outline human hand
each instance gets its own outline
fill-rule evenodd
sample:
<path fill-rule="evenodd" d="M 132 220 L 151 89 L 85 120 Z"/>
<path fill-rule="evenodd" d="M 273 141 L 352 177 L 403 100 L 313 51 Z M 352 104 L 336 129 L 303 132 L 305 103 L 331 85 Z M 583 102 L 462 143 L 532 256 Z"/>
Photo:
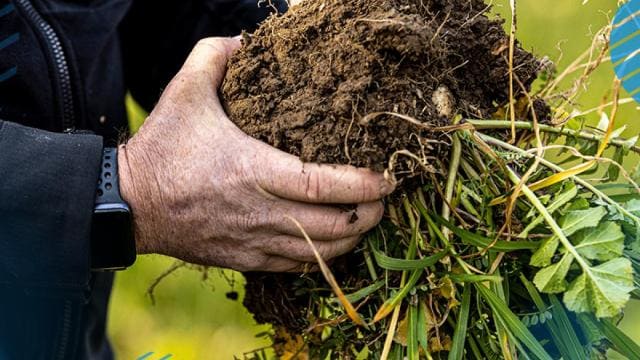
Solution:
<path fill-rule="evenodd" d="M 312 239 L 323 258 L 329 259 L 347 252 L 357 244 L 360 235 L 377 224 L 383 213 L 381 198 L 393 191 L 393 186 L 381 174 L 348 166 L 338 166 L 303 163 L 296 157 L 276 149 L 245 134 L 228 119 L 218 98 L 218 89 L 223 79 L 228 58 L 239 45 L 238 39 L 209 38 L 199 42 L 180 71 L 165 90 L 159 102 L 137 134 L 118 151 L 121 194 L 133 210 L 138 253 L 160 253 L 194 263 L 224 267 L 242 271 L 300 271 L 306 262 L 316 262 L 312 250 L 288 215 L 298 220 Z M 357 221 L 352 211 L 344 211 L 330 204 L 357 204 Z"/>

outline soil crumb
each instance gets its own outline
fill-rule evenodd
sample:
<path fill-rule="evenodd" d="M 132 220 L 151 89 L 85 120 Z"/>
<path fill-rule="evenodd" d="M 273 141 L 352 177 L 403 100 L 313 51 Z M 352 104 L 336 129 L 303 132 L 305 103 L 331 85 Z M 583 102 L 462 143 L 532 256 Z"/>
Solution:
<path fill-rule="evenodd" d="M 246 133 L 309 162 L 348 164 L 383 171 L 396 152 L 406 150 L 439 165 L 447 162 L 450 139 L 447 132 L 435 128 L 451 125 L 456 117 L 482 119 L 491 118 L 509 102 L 509 76 L 508 65 L 509 39 L 503 28 L 503 20 L 488 17 L 489 7 L 481 0 L 308 0 L 282 15 L 272 16 L 252 35 L 244 35 L 242 48 L 231 58 L 221 93 L 224 105 L 231 119 Z M 247 274 L 247 296 L 244 303 L 255 315 L 257 321 L 282 325 L 293 331 L 303 330 L 310 320 L 308 315 L 310 280 L 324 283 L 319 275 Z M 536 77 L 541 64 L 534 56 L 517 45 L 514 54 L 514 74 L 527 91 Z M 402 179 L 423 171 L 412 158 L 396 158 L 393 174 Z M 359 270 L 366 268 L 361 261 L 350 261 L 350 270 L 333 269 L 343 284 L 357 284 Z M 524 95 L 523 89 L 516 83 L 516 99 Z M 434 165 L 434 172 L 447 167 Z"/>

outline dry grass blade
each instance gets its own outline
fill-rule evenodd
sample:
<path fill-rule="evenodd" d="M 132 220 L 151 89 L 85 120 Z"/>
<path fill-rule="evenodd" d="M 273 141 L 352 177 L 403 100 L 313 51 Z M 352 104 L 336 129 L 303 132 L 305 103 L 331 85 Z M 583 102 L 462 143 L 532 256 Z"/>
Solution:
<path fill-rule="evenodd" d="M 573 176 L 578 175 L 592 168 L 598 162 L 597 158 L 601 157 L 605 150 L 608 146 L 611 139 L 611 135 L 613 131 L 617 114 L 620 85 L 620 81 L 615 79 L 614 88 L 614 103 L 611 112 L 611 114 L 605 136 L 600 144 L 594 159 L 562 172 L 558 173 L 532 184 L 529 188 L 533 191 L 539 190 L 565 180 Z"/>
<path fill-rule="evenodd" d="M 345 296 L 328 266 L 321 256 L 310 238 L 300 223 L 294 218 L 286 214 L 285 217 L 292 221 L 299 229 L 309 245 L 312 249 L 322 273 L 326 280 L 330 285 L 336 296 L 344 308 L 348 316 L 356 324 L 365 327 L 367 326 L 350 302 Z"/>

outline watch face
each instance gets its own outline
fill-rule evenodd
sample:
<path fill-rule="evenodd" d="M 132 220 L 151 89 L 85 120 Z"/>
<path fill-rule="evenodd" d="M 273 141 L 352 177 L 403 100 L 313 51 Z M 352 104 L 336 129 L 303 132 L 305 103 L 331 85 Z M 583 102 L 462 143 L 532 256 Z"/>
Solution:
<path fill-rule="evenodd" d="M 127 206 L 123 204 L 100 204 L 94 211 L 92 226 L 92 243 L 91 241 L 92 262 L 91 267 L 94 269 L 121 269 L 132 265 L 135 260 L 136 253 L 131 214 Z"/>

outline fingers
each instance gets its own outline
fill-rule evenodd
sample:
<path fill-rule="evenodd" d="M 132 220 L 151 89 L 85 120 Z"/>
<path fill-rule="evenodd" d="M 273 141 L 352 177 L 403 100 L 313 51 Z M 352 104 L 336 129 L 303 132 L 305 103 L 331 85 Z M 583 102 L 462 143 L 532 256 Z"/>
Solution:
<path fill-rule="evenodd" d="M 313 241 L 327 241 L 350 237 L 363 234 L 378 224 L 382 217 L 384 210 L 382 202 L 378 201 L 362 204 L 358 204 L 356 208 L 352 210 L 323 205 L 310 204 L 280 200 L 283 205 L 283 211 L 274 212 L 274 218 L 269 226 L 271 230 L 284 234 L 301 237 L 302 235 L 298 227 L 291 221 L 284 216 L 288 215 L 295 218 L 302 226 Z"/>
<path fill-rule="evenodd" d="M 261 164 L 259 177 L 261 186 L 267 191 L 277 196 L 287 199 L 311 203 L 355 204 L 376 201 L 391 193 L 395 186 L 382 175 L 371 170 L 343 165 L 331 165 L 308 163 L 304 163 L 295 156 L 278 151 L 272 160 Z"/>
<path fill-rule="evenodd" d="M 235 50 L 240 47 L 240 38 L 206 38 L 199 41 L 192 50 L 184 64 L 181 72 L 189 72 L 206 74 L 208 78 L 207 81 L 216 89 L 220 87 L 226 71 L 226 67 L 228 59 Z"/>
<path fill-rule="evenodd" d="M 316 264 L 308 262 L 303 262 L 290 259 L 285 257 L 277 256 L 269 256 L 260 271 L 271 272 L 305 273 L 315 272 L 319 270 L 319 266 Z"/>
<path fill-rule="evenodd" d="M 312 249 L 305 238 L 282 235 L 274 238 L 264 250 L 267 255 L 286 258 L 294 261 L 306 263 L 317 263 L 317 260 Z M 360 235 L 332 241 L 314 241 L 314 245 L 322 258 L 326 261 L 347 253 L 355 247 L 360 242 Z"/>
<path fill-rule="evenodd" d="M 261 267 L 260 271 L 273 272 L 300 272 L 304 271 L 305 263 L 280 256 L 269 256 Z"/>

